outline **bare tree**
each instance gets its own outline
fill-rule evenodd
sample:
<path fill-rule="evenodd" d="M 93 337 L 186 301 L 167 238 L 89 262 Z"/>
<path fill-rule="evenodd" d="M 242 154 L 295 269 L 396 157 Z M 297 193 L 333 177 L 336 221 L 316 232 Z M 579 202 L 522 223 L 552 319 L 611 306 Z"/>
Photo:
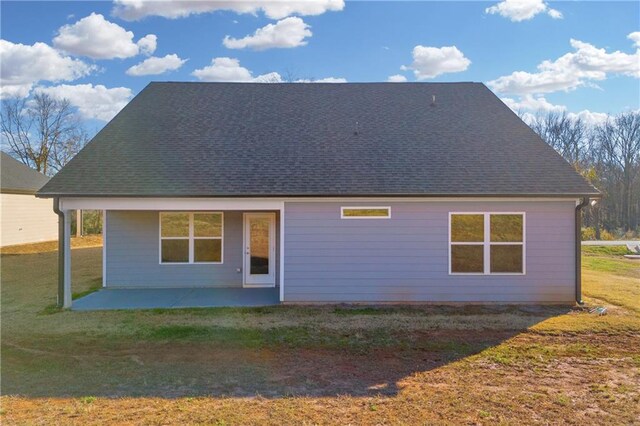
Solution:
<path fill-rule="evenodd" d="M 282 80 L 283 82 L 292 83 L 297 81 L 300 80 L 298 73 L 294 70 L 290 68 L 286 68 L 283 73 L 282 76 Z"/>
<path fill-rule="evenodd" d="M 628 231 L 638 226 L 638 216 L 640 212 L 637 208 L 640 199 L 640 195 L 637 191 L 640 174 L 640 113 L 636 112 L 622 113 L 614 118 L 610 118 L 604 123 L 596 128 L 595 137 L 595 149 L 599 166 L 608 176 L 610 181 L 606 183 L 613 193 L 617 192 L 620 196 L 611 201 L 620 203 L 619 214 L 619 222 Z"/>
<path fill-rule="evenodd" d="M 529 124 L 545 141 L 555 149 L 583 175 L 601 191 L 603 197 L 596 206 L 583 211 L 585 225 L 595 227 L 596 238 L 600 237 L 601 227 L 610 232 L 615 232 L 621 236 L 625 231 L 633 231 L 638 227 L 640 218 L 640 113 L 634 112 L 624 113 L 610 118 L 601 125 L 590 125 L 565 113 L 538 113 L 533 119 L 526 117 Z"/>
<path fill-rule="evenodd" d="M 81 122 L 67 99 L 59 100 L 46 94 L 38 93 L 32 99 L 6 100 L 2 101 L 0 117 L 0 128 L 3 141 L 7 143 L 13 155 L 27 165 L 47 175 L 53 175 L 73 157 L 87 142 L 88 136 L 82 127 Z"/>
<path fill-rule="evenodd" d="M 566 112 L 558 113 L 554 112 L 550 112 L 545 115 L 539 113 L 531 124 L 532 129 L 537 133 L 550 145 L 579 170 L 582 170 L 589 145 L 589 137 L 587 127 L 583 121 L 578 118 L 574 119 L 569 117 Z"/>

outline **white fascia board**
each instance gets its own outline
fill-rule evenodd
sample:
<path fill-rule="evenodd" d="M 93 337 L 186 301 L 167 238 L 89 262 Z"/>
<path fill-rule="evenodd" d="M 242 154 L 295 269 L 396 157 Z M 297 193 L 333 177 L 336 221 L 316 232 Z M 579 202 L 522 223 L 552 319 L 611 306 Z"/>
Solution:
<path fill-rule="evenodd" d="M 406 197 L 312 197 L 254 198 L 170 198 L 150 197 L 146 198 L 124 197 L 60 197 L 61 210 L 76 210 L 80 209 L 89 210 L 178 210 L 183 211 L 206 210 L 242 210 L 246 211 L 257 210 L 281 210 L 283 202 L 358 202 L 377 203 L 412 202 L 430 203 L 447 202 L 547 202 L 575 202 L 577 198 L 561 197 Z"/>
<path fill-rule="evenodd" d="M 282 200 L 270 199 L 228 199 L 206 198 L 130 198 L 126 197 L 100 198 L 73 198 L 69 197 L 60 199 L 61 209 L 66 210 L 82 209 L 87 210 L 140 210 L 169 211 L 173 210 L 184 211 L 211 210 L 279 210 L 282 206 Z"/>

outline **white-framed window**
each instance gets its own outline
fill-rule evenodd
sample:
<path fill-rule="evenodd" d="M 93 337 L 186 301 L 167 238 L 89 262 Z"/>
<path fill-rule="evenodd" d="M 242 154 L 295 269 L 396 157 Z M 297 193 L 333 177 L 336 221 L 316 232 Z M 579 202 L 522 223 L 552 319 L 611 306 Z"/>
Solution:
<path fill-rule="evenodd" d="M 391 208 L 388 206 L 358 206 L 354 207 L 341 207 L 341 219 L 387 219 L 391 217 Z"/>
<path fill-rule="evenodd" d="M 450 212 L 449 217 L 449 274 L 493 275 L 524 275 L 526 270 L 526 244 L 525 239 L 526 231 L 525 212 L 483 212 L 479 213 L 459 212 Z"/>
<path fill-rule="evenodd" d="M 161 212 L 159 219 L 160 232 L 159 251 L 159 259 L 161 264 L 191 264 L 198 263 L 219 264 L 223 263 L 223 238 L 224 218 L 222 212 L 203 212 Z"/>

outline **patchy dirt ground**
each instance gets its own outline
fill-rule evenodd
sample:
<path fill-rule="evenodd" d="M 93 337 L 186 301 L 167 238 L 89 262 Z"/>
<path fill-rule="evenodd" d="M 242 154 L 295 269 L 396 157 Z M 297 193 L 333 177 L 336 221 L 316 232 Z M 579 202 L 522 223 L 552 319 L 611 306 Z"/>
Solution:
<path fill-rule="evenodd" d="M 640 287 L 640 276 L 622 260 L 610 256 L 593 263 L 611 269 L 611 261 L 624 265 L 614 271 L 585 270 L 585 290 L 591 306 L 608 306 L 608 315 L 597 316 L 582 308 L 511 306 L 479 307 L 282 307 L 263 309 L 228 309 L 84 313 L 47 311 L 55 294 L 55 253 L 2 257 L 2 378 L 1 419 L 3 424 L 349 424 L 640 424 L 640 317 L 633 302 Z M 91 287 L 99 277 L 100 250 L 74 250 L 76 291 Z M 604 294 L 617 305 L 595 297 Z"/>
<path fill-rule="evenodd" d="M 570 338 L 524 334 L 506 341 L 504 349 L 492 347 L 480 353 L 464 357 L 448 351 L 416 349 L 376 349 L 362 353 L 321 349 L 283 349 L 264 348 L 255 350 L 214 348 L 207 344 L 140 344 L 128 349 L 115 349 L 106 360 L 94 352 L 92 366 L 99 368 L 101 362 L 138 364 L 138 374 L 127 373 L 119 377 L 121 387 L 113 383 L 92 386 L 92 395 L 64 397 L 54 395 L 38 396 L 37 390 L 27 397 L 13 396 L 3 398 L 4 420 L 13 424 L 61 422 L 67 424 L 139 423 L 144 424 L 227 424 L 354 423 L 358 424 L 401 423 L 447 423 L 633 424 L 640 417 L 640 370 L 633 347 L 640 345 L 638 335 L 628 339 L 585 335 Z M 176 370 L 165 376 L 160 375 L 158 370 L 169 365 Z M 80 357 L 72 362 L 79 370 L 87 360 Z M 60 377 L 66 391 L 73 391 L 73 384 Z"/>

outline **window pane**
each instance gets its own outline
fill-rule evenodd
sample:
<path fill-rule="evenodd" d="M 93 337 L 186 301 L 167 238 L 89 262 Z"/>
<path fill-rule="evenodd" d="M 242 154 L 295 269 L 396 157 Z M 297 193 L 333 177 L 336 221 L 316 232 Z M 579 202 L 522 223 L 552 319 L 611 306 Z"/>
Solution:
<path fill-rule="evenodd" d="M 180 263 L 189 261 L 189 239 L 172 239 L 166 240 L 166 239 L 161 241 L 162 258 L 162 262 L 173 263 Z"/>
<path fill-rule="evenodd" d="M 523 242 L 523 216 L 519 214 L 515 215 L 503 214 L 492 214 L 490 218 L 490 224 L 491 242 Z"/>
<path fill-rule="evenodd" d="M 252 218 L 250 224 L 250 274 L 255 275 L 264 275 L 269 274 L 270 228 L 270 220 L 266 218 Z"/>
<path fill-rule="evenodd" d="M 491 245 L 490 250 L 490 255 L 491 273 L 523 273 L 523 249 L 522 245 Z"/>
<path fill-rule="evenodd" d="M 458 214 L 451 215 L 451 242 L 484 242 L 484 215 L 478 215 L 472 214 L 468 215 Z"/>
<path fill-rule="evenodd" d="M 222 256 L 222 241 L 219 239 L 194 239 L 194 262 L 221 262 Z"/>
<path fill-rule="evenodd" d="M 222 215 L 218 213 L 196 213 L 194 216 L 194 237 L 222 237 Z"/>
<path fill-rule="evenodd" d="M 480 273 L 484 272 L 483 245 L 451 245 L 451 271 L 455 273 Z"/>
<path fill-rule="evenodd" d="M 344 217 L 389 217 L 389 209 L 387 208 L 366 209 L 358 208 L 344 208 L 342 211 Z"/>
<path fill-rule="evenodd" d="M 161 231 L 162 237 L 189 237 L 189 213 L 161 213 Z"/>

